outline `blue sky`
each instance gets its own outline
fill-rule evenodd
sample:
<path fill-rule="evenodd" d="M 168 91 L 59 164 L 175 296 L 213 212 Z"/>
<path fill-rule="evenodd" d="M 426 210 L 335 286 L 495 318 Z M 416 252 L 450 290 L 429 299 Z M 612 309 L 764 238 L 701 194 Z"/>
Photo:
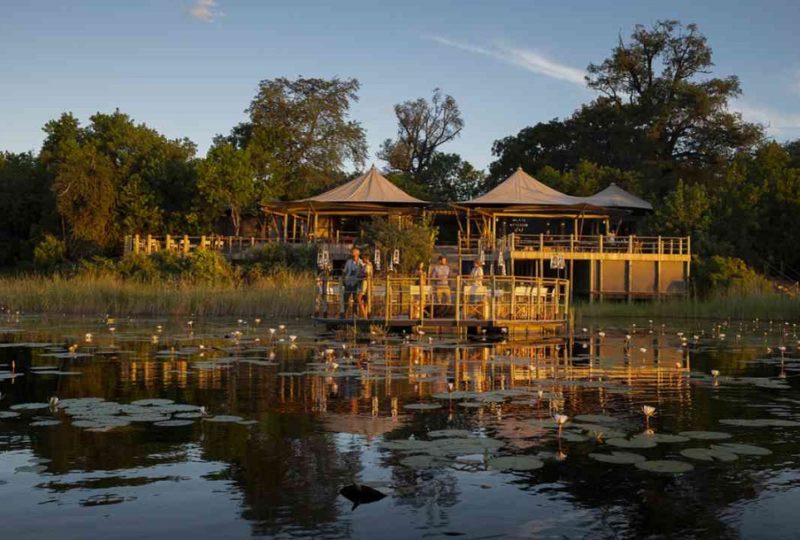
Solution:
<path fill-rule="evenodd" d="M 172 0 L 10 0 L 3 5 L 0 26 L 0 150 L 38 150 L 42 140 L 41 125 L 67 110 L 84 120 L 95 111 L 118 109 L 172 137 L 189 136 L 204 153 L 216 133 L 225 133 L 242 118 L 259 80 L 281 76 L 356 77 L 363 84 L 352 116 L 364 123 L 373 155 L 380 141 L 396 133 L 392 106 L 399 101 L 429 95 L 436 86 L 457 98 L 466 123 L 462 137 L 442 149 L 460 153 L 480 168 L 491 162 L 491 142 L 537 122 L 567 115 L 594 96 L 581 82 L 581 73 L 589 63 L 606 58 L 620 32 L 626 37 L 635 23 L 650 24 L 665 17 L 698 24 L 715 51 L 715 75 L 739 74 L 745 94 L 733 105 L 749 119 L 767 124 L 769 134 L 779 140 L 800 138 L 800 4 L 796 0 L 748 2 L 619 0 L 615 1 L 438 1 Z"/>

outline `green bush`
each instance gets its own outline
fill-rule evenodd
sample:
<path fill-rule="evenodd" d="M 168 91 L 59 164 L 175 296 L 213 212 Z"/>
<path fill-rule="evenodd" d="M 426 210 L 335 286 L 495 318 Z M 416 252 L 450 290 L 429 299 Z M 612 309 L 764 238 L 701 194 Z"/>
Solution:
<path fill-rule="evenodd" d="M 389 219 L 382 217 L 374 217 L 369 223 L 362 228 L 363 237 L 369 249 L 375 246 L 380 246 L 384 257 L 389 257 L 395 248 L 400 250 L 400 263 L 397 271 L 405 273 L 413 273 L 420 263 L 430 264 L 438 231 L 427 218 L 418 222 L 404 223 L 397 219 Z"/>
<path fill-rule="evenodd" d="M 769 293 L 773 291 L 773 285 L 768 279 L 751 268 L 743 260 L 733 257 L 714 256 L 705 258 L 695 257 L 693 261 L 694 283 L 695 289 L 700 296 L 725 296 L 732 295 L 743 296 Z"/>
<path fill-rule="evenodd" d="M 52 235 L 48 234 L 35 246 L 33 255 L 35 267 L 40 270 L 52 270 L 63 264 L 66 260 L 66 245 L 63 241 L 58 239 Z"/>
<path fill-rule="evenodd" d="M 269 243 L 251 248 L 241 254 L 240 259 L 249 274 L 267 275 L 285 270 L 313 271 L 316 267 L 317 246 L 313 244 L 296 244 Z"/>
<path fill-rule="evenodd" d="M 181 275 L 181 279 L 192 283 L 225 284 L 230 284 L 235 282 L 238 276 L 237 272 L 225 258 L 224 256 L 217 252 L 206 250 L 199 250 L 182 259 L 183 263 L 183 267 Z"/>

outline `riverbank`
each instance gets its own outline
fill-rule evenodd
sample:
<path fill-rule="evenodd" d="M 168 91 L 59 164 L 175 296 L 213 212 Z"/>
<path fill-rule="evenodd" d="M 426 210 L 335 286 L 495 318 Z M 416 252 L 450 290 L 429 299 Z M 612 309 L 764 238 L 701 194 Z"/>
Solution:
<path fill-rule="evenodd" d="M 272 276 L 263 277 L 252 283 L 225 284 L 170 282 L 144 282 L 112 276 L 78 276 L 72 277 L 46 276 L 31 276 L 0 278 L 0 306 L 12 311 L 27 313 L 46 313 L 70 315 L 111 314 L 118 316 L 140 315 L 249 316 L 264 318 L 293 317 L 310 317 L 314 301 L 314 276 L 308 273 L 283 273 Z"/>
<path fill-rule="evenodd" d="M 578 303 L 574 304 L 575 320 L 579 321 L 583 318 L 640 318 L 659 319 L 670 318 L 693 319 L 721 319 L 726 318 L 742 320 L 751 320 L 757 318 L 764 320 L 785 321 L 800 321 L 800 299 L 778 294 L 764 294 L 757 293 L 750 295 L 730 295 L 704 299 L 681 298 L 657 302 L 637 302 Z"/>

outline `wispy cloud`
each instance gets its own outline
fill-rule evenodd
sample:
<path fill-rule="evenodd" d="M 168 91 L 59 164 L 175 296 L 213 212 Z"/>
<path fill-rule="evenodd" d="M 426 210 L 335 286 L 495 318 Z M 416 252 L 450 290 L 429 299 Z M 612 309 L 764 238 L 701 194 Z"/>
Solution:
<path fill-rule="evenodd" d="M 217 8 L 217 2 L 214 0 L 197 0 L 189 9 L 189 14 L 194 18 L 206 22 L 212 22 L 222 14 Z"/>
<path fill-rule="evenodd" d="M 431 40 L 446 46 L 490 57 L 517 66 L 534 73 L 552 78 L 569 82 L 581 86 L 585 86 L 585 71 L 563 64 L 559 63 L 534 50 L 498 44 L 488 47 L 457 41 L 435 35 Z"/>
<path fill-rule="evenodd" d="M 778 137 L 787 135 L 791 131 L 800 130 L 800 114 L 783 112 L 766 107 L 754 105 L 741 99 L 734 102 L 730 107 L 735 111 L 739 112 L 745 120 L 752 122 L 756 122 L 764 125 L 769 134 Z"/>

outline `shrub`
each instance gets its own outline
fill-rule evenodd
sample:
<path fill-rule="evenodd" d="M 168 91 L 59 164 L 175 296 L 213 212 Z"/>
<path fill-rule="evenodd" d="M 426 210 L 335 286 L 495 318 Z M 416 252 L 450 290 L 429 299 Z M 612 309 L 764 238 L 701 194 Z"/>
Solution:
<path fill-rule="evenodd" d="M 431 260 L 438 231 L 427 218 L 418 222 L 404 223 L 397 219 L 389 219 L 382 217 L 374 217 L 369 223 L 362 228 L 363 236 L 369 246 L 380 246 L 384 257 L 390 257 L 394 249 L 400 249 L 400 264 L 397 270 L 404 273 L 412 273 L 420 263 L 429 264 Z"/>
<path fill-rule="evenodd" d="M 317 245 L 313 244 L 299 244 L 267 243 L 247 250 L 241 254 L 240 259 L 247 269 L 248 274 L 252 272 L 260 272 L 260 274 L 269 274 L 280 271 L 287 270 L 312 271 L 316 268 Z"/>
<path fill-rule="evenodd" d="M 773 291 L 772 283 L 766 278 L 747 265 L 743 260 L 732 257 L 713 256 L 706 258 L 695 257 L 693 263 L 695 290 L 702 296 L 729 295 L 749 295 L 769 293 Z"/>
<path fill-rule="evenodd" d="M 52 270 L 63 264 L 66 260 L 66 244 L 51 234 L 47 234 L 34 248 L 34 263 L 37 269 L 44 270 Z"/>

